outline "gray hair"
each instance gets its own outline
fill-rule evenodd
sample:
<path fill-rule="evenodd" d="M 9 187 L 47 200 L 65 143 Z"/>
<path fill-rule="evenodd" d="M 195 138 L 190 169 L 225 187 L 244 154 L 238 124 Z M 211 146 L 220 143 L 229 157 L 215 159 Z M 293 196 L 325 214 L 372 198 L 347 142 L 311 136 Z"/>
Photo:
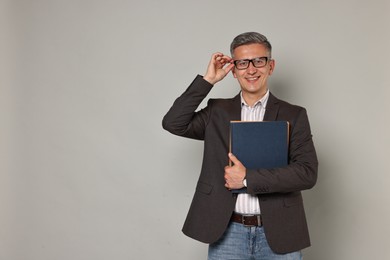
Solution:
<path fill-rule="evenodd" d="M 270 58 L 271 57 L 272 47 L 270 43 L 267 38 L 263 35 L 259 33 L 255 32 L 247 32 L 239 35 L 234 38 L 230 46 L 230 50 L 232 57 L 233 55 L 233 51 L 238 47 L 244 45 L 252 44 L 257 43 L 262 45 L 266 48 L 269 53 Z"/>

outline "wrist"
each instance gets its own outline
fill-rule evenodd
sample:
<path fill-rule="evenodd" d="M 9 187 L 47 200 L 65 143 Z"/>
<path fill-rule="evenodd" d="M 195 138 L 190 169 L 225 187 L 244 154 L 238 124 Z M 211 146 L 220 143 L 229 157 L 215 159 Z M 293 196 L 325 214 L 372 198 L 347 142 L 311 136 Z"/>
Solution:
<path fill-rule="evenodd" d="M 204 78 L 203 79 L 210 83 L 212 85 L 216 84 L 215 83 L 211 78 L 206 75 L 202 77 Z"/>

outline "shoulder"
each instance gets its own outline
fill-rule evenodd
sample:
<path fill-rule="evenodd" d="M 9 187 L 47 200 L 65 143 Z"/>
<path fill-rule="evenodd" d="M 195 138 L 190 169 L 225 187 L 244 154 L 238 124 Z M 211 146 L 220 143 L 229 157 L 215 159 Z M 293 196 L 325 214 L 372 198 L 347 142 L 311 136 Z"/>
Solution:
<path fill-rule="evenodd" d="M 293 104 L 284 100 L 282 100 L 276 97 L 271 93 L 269 99 L 267 103 L 267 108 L 265 109 L 272 111 L 277 114 L 277 118 L 280 120 L 286 120 L 292 122 L 303 116 L 303 117 L 307 117 L 307 113 L 305 108 L 299 105 Z"/>
<path fill-rule="evenodd" d="M 208 105 L 216 106 L 218 107 L 222 107 L 231 106 L 236 104 L 240 104 L 240 96 L 239 94 L 234 97 L 230 98 L 210 98 L 208 101 Z"/>
<path fill-rule="evenodd" d="M 278 105 L 280 108 L 284 109 L 288 109 L 294 111 L 298 111 L 305 110 L 305 108 L 299 105 L 293 104 L 284 100 L 278 98 L 271 93 L 270 94 L 267 105 L 268 106 Z"/>

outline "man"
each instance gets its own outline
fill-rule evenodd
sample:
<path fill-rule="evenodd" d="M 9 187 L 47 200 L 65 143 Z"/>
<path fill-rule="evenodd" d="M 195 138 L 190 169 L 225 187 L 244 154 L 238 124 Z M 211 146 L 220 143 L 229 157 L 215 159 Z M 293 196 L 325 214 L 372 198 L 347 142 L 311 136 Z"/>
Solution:
<path fill-rule="evenodd" d="M 278 99 L 269 92 L 267 83 L 275 68 L 275 62 L 271 57 L 272 46 L 264 35 L 250 31 L 237 36 L 231 44 L 231 57 L 220 53 L 213 54 L 204 77 L 198 75 L 189 87 L 175 102 L 163 119 L 163 128 L 176 135 L 195 139 L 204 140 L 204 154 L 201 172 L 192 203 L 182 231 L 190 237 L 209 244 L 209 259 L 301 259 L 301 249 L 310 246 L 308 230 L 303 205 L 301 191 L 312 188 L 316 184 L 318 164 L 306 110 Z M 268 169 L 248 169 L 232 154 L 228 154 L 230 120 L 279 121 L 286 121 L 290 122 L 289 155 L 289 163 L 287 167 Z M 224 79 L 230 71 L 237 80 L 241 88 L 241 93 L 230 99 L 210 99 L 205 108 L 196 111 L 199 105 L 216 83 Z M 247 186 L 247 193 L 236 195 L 230 190 L 243 188 Z M 233 162 L 234 166 L 228 166 L 229 159 Z"/>

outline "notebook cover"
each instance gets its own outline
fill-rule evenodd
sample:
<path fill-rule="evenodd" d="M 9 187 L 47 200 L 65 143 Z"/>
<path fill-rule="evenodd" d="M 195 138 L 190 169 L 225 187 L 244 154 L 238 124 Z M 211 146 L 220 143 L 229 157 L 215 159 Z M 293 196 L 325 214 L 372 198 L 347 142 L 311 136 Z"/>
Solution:
<path fill-rule="evenodd" d="M 247 169 L 269 169 L 287 166 L 288 162 L 288 141 L 289 123 L 286 121 L 231 121 L 230 128 L 230 150 Z M 246 193 L 246 188 L 231 191 L 235 193 Z"/>

